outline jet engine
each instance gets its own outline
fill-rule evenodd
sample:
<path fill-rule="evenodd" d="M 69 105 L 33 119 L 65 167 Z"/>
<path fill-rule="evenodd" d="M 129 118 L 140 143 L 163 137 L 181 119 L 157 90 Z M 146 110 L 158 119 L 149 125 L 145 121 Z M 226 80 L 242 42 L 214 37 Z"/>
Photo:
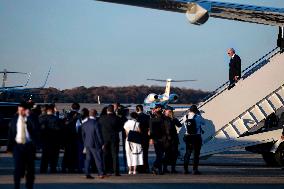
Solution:
<path fill-rule="evenodd" d="M 171 103 L 173 103 L 177 102 L 178 98 L 178 95 L 174 94 L 171 94 L 169 97 L 169 102 Z"/>
<path fill-rule="evenodd" d="M 188 20 L 191 24 L 197 25 L 201 25 L 205 23 L 209 18 L 209 12 L 211 9 L 211 4 L 209 3 L 189 3 L 188 6 L 188 8 L 186 12 L 186 16 Z"/>
<path fill-rule="evenodd" d="M 146 100 L 147 100 L 148 103 L 156 102 L 158 99 L 159 98 L 157 94 L 152 93 L 148 95 Z"/>

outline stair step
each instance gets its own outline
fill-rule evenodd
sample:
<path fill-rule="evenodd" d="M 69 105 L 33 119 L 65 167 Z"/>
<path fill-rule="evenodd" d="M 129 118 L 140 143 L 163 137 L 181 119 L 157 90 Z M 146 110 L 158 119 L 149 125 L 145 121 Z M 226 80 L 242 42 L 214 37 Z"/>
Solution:
<path fill-rule="evenodd" d="M 246 113 L 241 116 L 242 121 L 243 119 L 244 124 L 247 128 L 248 129 L 249 129 L 256 125 L 257 124 L 255 120 L 249 111 L 246 112 Z"/>
<path fill-rule="evenodd" d="M 245 124 L 244 125 L 244 121 L 240 118 L 237 118 L 232 124 L 232 125 L 235 129 L 238 134 L 238 136 L 239 136 L 244 133 L 248 131 L 248 130 Z"/>
<path fill-rule="evenodd" d="M 223 129 L 224 133 L 228 134 L 226 135 L 229 136 L 230 140 L 232 138 L 236 138 L 240 135 L 239 134 L 234 127 L 230 124 L 229 124 L 224 128 Z"/>
<path fill-rule="evenodd" d="M 262 111 L 259 107 L 260 106 L 255 105 L 250 111 L 251 115 L 253 116 L 255 121 L 258 123 L 262 121 L 262 120 L 266 118 L 263 112 Z"/>
<path fill-rule="evenodd" d="M 273 106 L 274 110 L 275 111 L 282 107 L 283 105 L 282 101 L 281 100 L 275 92 L 274 94 L 273 94 L 269 97 L 268 98 L 268 99 Z"/>
<path fill-rule="evenodd" d="M 214 138 L 217 139 L 215 138 L 220 138 L 223 139 L 221 138 L 226 139 L 230 139 L 230 137 L 227 132 L 225 132 L 222 128 L 221 130 L 217 132 Z"/>
<path fill-rule="evenodd" d="M 276 93 L 282 104 L 284 104 L 284 87 L 282 86 Z"/>
<path fill-rule="evenodd" d="M 269 101 L 265 99 L 261 101 L 258 105 L 264 114 L 265 116 L 266 117 L 275 112 L 274 111 L 274 110 L 272 106 L 269 102 Z"/>

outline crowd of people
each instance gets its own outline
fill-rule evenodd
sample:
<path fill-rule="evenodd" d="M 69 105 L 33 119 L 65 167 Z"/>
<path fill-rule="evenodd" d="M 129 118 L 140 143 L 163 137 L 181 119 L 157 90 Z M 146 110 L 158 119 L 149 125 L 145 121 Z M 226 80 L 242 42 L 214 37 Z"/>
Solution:
<path fill-rule="evenodd" d="M 94 179 L 91 173 L 96 172 L 101 179 L 111 175 L 120 176 L 120 163 L 119 161 L 120 143 L 122 143 L 122 152 L 128 167 L 128 174 L 149 173 L 157 175 L 169 173 L 177 173 L 176 168 L 176 163 L 178 156 L 178 150 L 179 140 L 176 127 L 183 127 L 178 119 L 174 117 L 174 112 L 170 109 L 165 109 L 159 105 L 152 109 L 150 114 L 145 114 L 142 105 L 136 105 L 136 111 L 129 113 L 129 109 L 118 103 L 104 107 L 99 115 L 95 109 L 81 109 L 79 103 L 73 103 L 70 111 L 64 114 L 60 114 L 57 110 L 55 104 L 36 106 L 31 103 L 21 103 L 18 108 L 18 114 L 11 120 L 7 150 L 13 153 L 15 164 L 15 170 L 14 174 L 15 188 L 19 188 L 21 178 L 26 174 L 26 184 L 27 188 L 32 188 L 34 181 L 36 151 L 41 151 L 40 162 L 40 173 L 85 173 L 86 179 Z M 201 131 L 202 119 L 195 105 L 193 105 L 190 110 L 189 116 L 191 116 L 190 120 L 186 126 L 187 131 L 184 138 L 186 145 L 186 151 L 184 169 L 184 173 L 188 175 L 188 162 L 192 151 L 195 151 L 193 174 L 201 174 L 198 170 L 198 162 L 201 145 Z M 156 158 L 151 168 L 150 168 L 148 159 L 149 145 L 153 145 L 155 150 Z M 195 127 L 196 133 L 191 133 L 190 125 Z M 64 157 L 59 159 L 61 151 Z M 191 125 L 192 120 L 196 120 Z M 197 135 L 194 137 L 188 137 L 193 135 Z M 170 165 L 170 171 L 167 169 Z"/>
<path fill-rule="evenodd" d="M 177 173 L 176 164 L 179 152 L 178 149 L 180 143 L 177 130 L 183 126 L 177 118 L 175 118 L 173 110 L 165 108 L 158 104 L 148 114 L 144 113 L 143 105 L 137 105 L 135 111 L 129 113 L 129 109 L 117 103 L 104 107 L 99 115 L 96 109 L 90 109 L 85 108 L 81 109 L 79 103 L 73 103 L 70 111 L 62 115 L 57 110 L 54 104 L 36 106 L 31 102 L 19 104 L 16 116 L 11 120 L 8 140 L 7 151 L 13 154 L 15 167 L 14 174 L 14 182 L 15 189 L 20 189 L 20 179 L 26 176 L 26 189 L 33 189 L 35 175 L 35 166 L 36 152 L 41 150 L 40 165 L 40 173 L 85 173 L 86 179 L 94 179 L 91 173 L 98 172 L 98 178 L 102 179 L 110 175 L 120 176 L 120 163 L 119 159 L 120 147 L 120 143 L 122 143 L 123 160 L 128 165 L 128 174 L 133 175 L 140 173 L 151 173 L 155 175 L 160 175 L 170 173 Z M 184 156 L 184 174 L 190 174 L 188 167 L 191 156 L 193 152 L 193 169 L 192 174 L 198 175 L 200 173 L 198 169 L 200 152 L 202 144 L 202 138 L 204 121 L 196 105 L 192 105 L 189 110 L 184 125 L 186 131 L 183 139 L 186 146 L 186 152 Z M 236 54 L 234 48 L 229 48 L 227 53 L 230 58 L 229 69 L 229 77 L 230 83 L 228 89 L 230 91 L 241 78 L 241 58 Z M 265 128 L 277 126 L 278 120 L 276 114 L 272 114 L 265 120 Z M 151 168 L 149 164 L 148 155 L 150 145 L 154 145 L 155 155 L 155 160 Z M 61 163 L 59 160 L 61 149 L 63 153 L 63 157 Z M 281 114 L 281 120 L 283 121 L 284 114 Z M 284 128 L 281 139 L 284 139 Z M 170 165 L 170 171 L 167 169 Z"/>
<path fill-rule="evenodd" d="M 26 185 L 28 189 L 32 188 L 34 180 L 34 163 L 36 150 L 42 150 L 40 169 L 40 173 L 85 173 L 87 179 L 93 179 L 92 172 L 96 171 L 101 179 L 111 174 L 116 176 L 120 176 L 120 164 L 119 160 L 120 142 L 122 142 L 123 161 L 127 162 L 128 170 L 128 174 L 147 173 L 151 173 L 159 175 L 171 172 L 176 173 L 176 163 L 178 156 L 178 147 L 180 142 L 178 137 L 177 128 L 183 125 L 175 118 L 174 113 L 171 109 L 167 109 L 158 104 L 152 110 L 149 114 L 145 114 L 142 105 L 137 105 L 136 110 L 129 114 L 129 110 L 118 103 L 113 104 L 103 108 L 100 114 L 94 109 L 89 110 L 85 108 L 81 109 L 79 103 L 73 103 L 70 111 L 62 116 L 57 110 L 54 104 L 33 107 L 33 103 L 21 103 L 18 108 L 18 112 L 14 119 L 12 119 L 10 127 L 8 145 L 8 151 L 12 152 L 15 160 L 15 171 L 14 175 L 15 189 L 19 188 L 20 180 L 26 171 Z M 194 152 L 193 159 L 193 174 L 200 174 L 198 168 L 200 151 L 202 144 L 201 134 L 203 133 L 202 126 L 204 122 L 196 106 L 192 105 L 185 121 L 185 130 L 184 141 L 186 145 L 186 152 L 184 158 L 184 173 L 189 174 L 188 166 L 192 152 Z M 241 78 L 241 60 L 239 56 L 235 54 L 235 50 L 231 48 L 226 52 L 230 58 L 229 69 L 229 76 L 230 84 L 228 90 L 232 89 Z M 148 154 L 150 143 L 154 146 L 156 158 L 151 168 L 149 167 Z M 61 163 L 59 161 L 60 150 L 63 150 L 63 157 Z M 168 166 L 172 167 L 169 172 Z"/>

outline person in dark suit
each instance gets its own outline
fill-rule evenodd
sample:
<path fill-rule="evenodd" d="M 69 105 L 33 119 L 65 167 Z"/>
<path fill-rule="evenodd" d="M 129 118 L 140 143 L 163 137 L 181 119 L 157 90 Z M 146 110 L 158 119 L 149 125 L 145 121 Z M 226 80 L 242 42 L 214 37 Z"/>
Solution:
<path fill-rule="evenodd" d="M 174 117 L 174 113 L 173 110 L 169 109 L 167 109 L 164 111 L 165 119 L 165 127 L 166 131 L 165 146 L 165 151 L 164 166 L 163 171 L 164 173 L 168 173 L 167 166 L 170 165 L 171 167 L 171 173 L 177 173 L 176 168 L 176 163 L 178 156 L 178 150 L 179 140 L 177 131 L 176 127 L 180 128 L 183 126 L 182 125 L 177 118 Z"/>
<path fill-rule="evenodd" d="M 149 147 L 149 139 L 150 141 L 149 134 L 149 126 L 150 116 L 146 115 L 143 111 L 143 106 L 141 105 L 137 105 L 136 107 L 136 111 L 138 115 L 137 122 L 138 122 L 141 124 L 139 125 L 142 137 L 142 141 L 143 157 L 143 166 L 141 166 L 141 171 L 138 167 L 138 170 L 142 173 L 149 173 L 148 155 Z"/>
<path fill-rule="evenodd" d="M 82 118 L 82 137 L 85 149 L 86 149 L 85 171 L 85 173 L 87 179 L 91 179 L 95 178 L 91 176 L 90 171 L 90 164 L 92 159 L 94 159 L 98 172 L 99 178 L 103 179 L 104 177 L 103 155 L 103 151 L 104 144 L 101 132 L 101 129 L 97 121 L 89 118 L 89 110 L 85 108 L 83 108 L 81 112 Z"/>
<path fill-rule="evenodd" d="M 80 122 L 81 116 L 79 112 L 81 106 L 77 103 L 73 103 L 71 107 L 71 111 L 67 114 L 67 117 L 65 121 L 64 132 L 64 156 L 62 162 L 62 172 L 66 173 L 64 172 L 74 173 L 78 170 L 80 173 L 79 160 L 80 162 L 79 157 L 81 154 L 81 149 L 79 149 L 79 144 L 82 142 L 80 141 L 81 135 Z"/>
<path fill-rule="evenodd" d="M 26 178 L 26 189 L 33 189 L 34 182 L 35 178 L 35 158 L 37 135 L 37 126 L 32 119 L 27 118 L 27 113 L 28 105 L 25 103 L 21 103 L 18 107 L 18 112 L 16 116 L 12 119 L 10 125 L 8 138 L 7 151 L 13 153 L 14 163 L 14 189 L 20 189 L 20 181 L 25 174 Z"/>
<path fill-rule="evenodd" d="M 231 49 L 228 49 L 227 53 L 230 58 L 229 69 L 229 78 L 230 84 L 228 89 L 230 90 L 230 89 L 234 87 L 236 82 L 241 78 L 241 59 L 236 53 L 235 55 L 235 50 L 233 48 L 229 48 Z"/>
<path fill-rule="evenodd" d="M 119 165 L 119 160 L 118 156 L 119 150 L 119 134 L 122 130 L 122 124 L 119 118 L 115 115 L 114 110 L 114 106 L 110 104 L 107 108 L 107 115 L 100 116 L 99 123 L 101 126 L 102 130 L 102 134 L 104 142 L 104 159 L 105 171 L 110 171 L 106 169 L 108 168 L 108 162 L 106 161 L 108 156 L 111 155 L 112 157 L 113 170 L 115 174 L 115 176 L 120 176 Z"/>
<path fill-rule="evenodd" d="M 152 173 L 155 175 L 162 175 L 163 173 L 162 167 L 165 150 L 165 139 L 164 141 L 166 134 L 164 122 L 164 117 L 162 113 L 162 107 L 159 105 L 157 105 L 153 110 L 153 116 L 150 120 L 150 124 L 149 125 L 150 129 L 150 133 L 151 143 L 155 144 L 154 145 L 155 152 L 156 156 L 152 169 Z"/>
<path fill-rule="evenodd" d="M 55 115 L 55 109 L 54 105 L 51 104 L 46 106 L 47 115 L 43 115 L 39 118 L 39 122 L 41 127 L 41 131 L 42 151 L 42 155 L 41 159 L 40 172 L 43 173 L 47 173 L 48 169 L 48 165 L 50 165 L 50 173 L 57 173 L 57 167 L 59 156 L 61 132 L 62 132 L 62 127 L 60 119 Z"/>
<path fill-rule="evenodd" d="M 117 107 L 117 110 L 115 112 L 118 117 L 119 117 L 122 129 L 121 127 L 120 130 L 124 132 L 121 132 L 122 138 L 121 136 L 122 143 L 122 147 L 123 159 L 125 171 L 127 171 L 127 167 L 128 167 L 127 165 L 126 150 L 125 146 L 126 134 L 124 127 L 123 127 L 126 122 L 128 121 L 127 117 L 129 114 L 129 109 L 125 107 L 119 103 L 115 103 L 114 107 L 118 106 Z"/>

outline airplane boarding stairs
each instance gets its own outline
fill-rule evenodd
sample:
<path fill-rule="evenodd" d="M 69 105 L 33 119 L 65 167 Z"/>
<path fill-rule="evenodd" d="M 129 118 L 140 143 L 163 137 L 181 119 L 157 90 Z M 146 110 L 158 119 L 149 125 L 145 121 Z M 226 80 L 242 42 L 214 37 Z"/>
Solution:
<path fill-rule="evenodd" d="M 201 157 L 206 157 L 218 153 L 230 150 L 236 148 L 241 148 L 279 140 L 282 132 L 282 128 L 272 130 L 268 130 L 264 132 L 253 132 L 260 123 L 272 113 L 283 109 L 284 103 L 284 53 L 280 53 L 280 49 L 276 48 L 267 54 L 243 71 L 241 80 L 231 90 L 227 90 L 229 82 L 226 83 L 213 92 L 206 100 L 199 105 L 199 109 L 205 121 L 205 125 L 203 126 L 204 134 L 202 135 L 203 141 L 203 146 L 201 150 Z M 181 118 L 182 124 L 186 119 L 185 115 L 189 112 L 185 112 L 184 116 Z M 181 150 L 184 151 L 184 145 Z M 185 132 L 181 130 L 180 133 Z"/>

